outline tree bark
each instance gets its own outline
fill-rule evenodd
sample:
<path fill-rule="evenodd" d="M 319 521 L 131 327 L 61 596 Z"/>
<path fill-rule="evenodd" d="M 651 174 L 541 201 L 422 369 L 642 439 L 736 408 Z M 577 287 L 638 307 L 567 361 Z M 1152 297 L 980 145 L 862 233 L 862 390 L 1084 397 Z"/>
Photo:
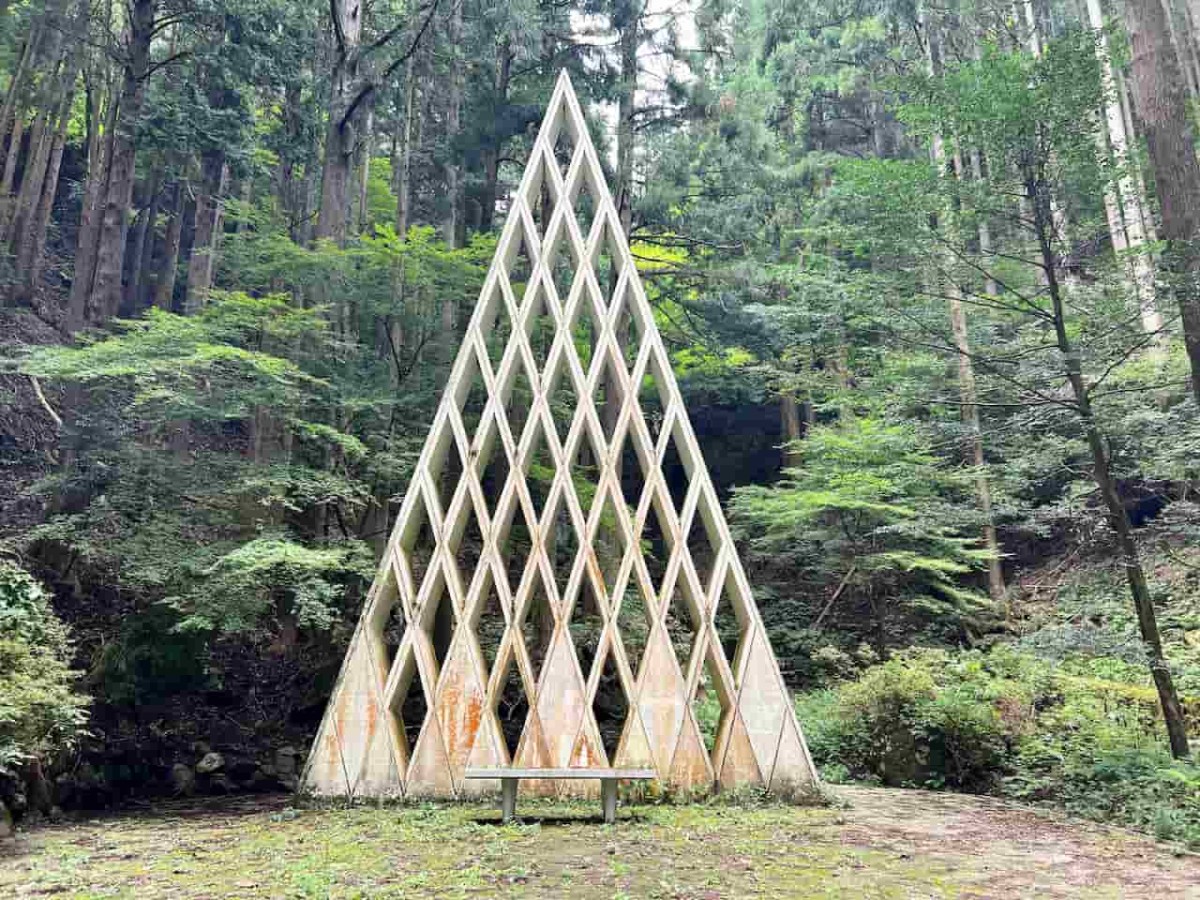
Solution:
<path fill-rule="evenodd" d="M 499 161 L 504 151 L 505 137 L 498 128 L 500 115 L 507 107 L 513 56 L 509 40 L 506 36 L 497 44 L 494 71 L 493 91 L 497 122 L 491 139 L 481 151 L 484 182 L 480 203 L 480 213 L 479 226 L 481 231 L 487 232 L 493 228 L 498 190 Z"/>
<path fill-rule="evenodd" d="M 155 0 L 132 0 L 129 6 L 128 37 L 121 92 L 118 102 L 118 113 L 108 165 L 110 169 L 99 229 L 94 275 L 87 305 L 88 322 L 103 323 L 117 311 L 122 295 L 122 277 L 136 162 L 136 130 L 144 103 L 149 72 L 150 45 L 155 25 Z"/>
<path fill-rule="evenodd" d="M 1124 5 L 1124 16 L 1131 43 L 1132 90 L 1136 109 L 1144 130 L 1161 213 L 1162 270 L 1178 302 L 1190 366 L 1194 398 L 1200 405 L 1200 245 L 1200 163 L 1197 159 L 1188 99 L 1182 87 L 1182 74 L 1161 0 L 1128 0 Z"/>
<path fill-rule="evenodd" d="M 800 406 L 793 392 L 785 392 L 780 395 L 781 430 L 784 443 L 782 450 L 782 460 L 784 468 L 797 468 L 801 462 L 801 456 L 795 445 L 803 438 L 805 431 L 802 419 Z"/>
<path fill-rule="evenodd" d="M 224 152 L 217 151 L 209 154 L 202 163 L 202 191 L 196 196 L 192 247 L 189 256 L 185 300 L 185 314 L 194 314 L 206 304 L 212 286 L 215 267 L 215 259 L 220 232 L 223 209 L 223 198 L 227 185 L 229 171 Z"/>
<path fill-rule="evenodd" d="M 41 277 L 48 231 L 58 186 L 67 133 L 75 97 L 80 64 L 76 62 L 67 64 L 70 71 L 66 81 L 66 92 L 61 99 L 50 143 L 49 154 L 37 202 L 27 223 L 17 235 L 16 256 L 16 267 L 23 275 L 20 290 L 21 300 L 31 303 Z"/>
<path fill-rule="evenodd" d="M 402 131 L 402 143 L 400 151 L 399 165 L 395 173 L 397 203 L 395 225 L 397 234 L 403 239 L 407 233 L 411 217 L 412 191 L 412 168 L 415 145 L 419 138 L 419 113 L 418 90 L 416 76 L 416 53 L 410 55 L 405 65 L 404 109 Z"/>
<path fill-rule="evenodd" d="M 450 248 L 462 247 L 465 240 L 465 196 L 462 172 L 460 138 L 465 66 L 462 55 L 463 15 L 462 2 L 454 2 L 449 19 L 448 40 L 450 53 L 449 74 L 445 113 L 448 159 L 446 167 L 447 211 L 443 226 L 443 237 Z"/>
<path fill-rule="evenodd" d="M 351 104 L 360 85 L 359 64 L 363 11 L 361 0 L 337 0 L 331 5 L 332 25 L 336 43 L 333 69 L 331 77 L 320 203 L 315 238 L 332 240 L 339 245 L 344 244 L 349 224 L 351 183 L 357 131 L 370 99 L 359 104 L 357 109 L 351 110 Z"/>
<path fill-rule="evenodd" d="M 1115 184 L 1106 184 L 1104 194 L 1105 207 L 1114 250 L 1117 254 L 1126 256 L 1129 276 L 1138 297 L 1143 327 L 1147 333 L 1159 333 L 1163 327 L 1163 320 L 1156 303 L 1152 260 L 1146 246 L 1147 238 L 1144 226 L 1145 198 L 1140 192 L 1133 173 L 1136 162 L 1129 154 L 1130 138 L 1120 97 L 1121 87 L 1114 72 L 1100 0 L 1085 0 L 1088 22 L 1098 35 L 1097 53 L 1100 59 L 1105 91 L 1104 118 L 1108 144 L 1117 173 Z"/>
<path fill-rule="evenodd" d="M 153 296 L 153 306 L 168 311 L 172 310 L 174 290 L 177 275 L 185 208 L 183 188 L 182 182 L 177 180 L 172 189 L 172 198 L 170 204 L 173 214 L 168 224 L 164 240 L 162 258 L 157 275 Z"/>
<path fill-rule="evenodd" d="M 162 171 L 157 169 L 151 175 L 146 190 L 146 205 L 144 213 L 140 216 L 135 234 L 134 244 L 130 254 L 131 266 L 124 305 L 130 314 L 136 313 L 142 306 L 142 297 L 146 271 L 152 262 L 155 226 L 161 202 L 162 186 Z"/>
<path fill-rule="evenodd" d="M 107 190 L 108 174 L 107 157 L 111 147 L 111 137 L 116 114 L 116 101 L 108 103 L 105 126 L 102 131 L 99 121 L 101 101 L 98 84 L 92 79 L 87 81 L 86 102 L 88 130 L 87 176 L 81 209 L 71 292 L 68 299 L 67 330 L 73 332 L 86 324 L 86 307 L 95 267 L 95 258 L 99 233 L 100 203 Z"/>

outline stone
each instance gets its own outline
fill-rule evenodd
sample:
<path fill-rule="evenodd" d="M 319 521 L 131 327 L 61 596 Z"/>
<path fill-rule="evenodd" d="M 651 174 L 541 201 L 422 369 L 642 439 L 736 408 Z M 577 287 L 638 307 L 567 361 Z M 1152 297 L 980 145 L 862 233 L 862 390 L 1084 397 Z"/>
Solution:
<path fill-rule="evenodd" d="M 191 796 L 195 790 L 196 774 L 187 764 L 177 763 L 170 768 L 170 779 L 174 793 L 178 796 Z"/>
<path fill-rule="evenodd" d="M 3 801 L 0 801 L 0 839 L 11 837 L 14 831 L 12 815 Z"/>
<path fill-rule="evenodd" d="M 210 793 L 217 794 L 230 794 L 236 792 L 236 787 L 232 781 L 226 776 L 220 773 L 211 776 L 208 781 L 208 788 Z"/>
<path fill-rule="evenodd" d="M 211 774 L 220 770 L 225 766 L 225 761 L 224 757 L 221 753 L 210 751 L 203 756 L 196 766 L 196 773 L 204 775 Z"/>
<path fill-rule="evenodd" d="M 277 749 L 275 753 L 275 757 L 274 768 L 278 775 L 291 775 L 295 774 L 297 769 L 296 760 L 297 752 L 295 748 L 289 745 Z"/>

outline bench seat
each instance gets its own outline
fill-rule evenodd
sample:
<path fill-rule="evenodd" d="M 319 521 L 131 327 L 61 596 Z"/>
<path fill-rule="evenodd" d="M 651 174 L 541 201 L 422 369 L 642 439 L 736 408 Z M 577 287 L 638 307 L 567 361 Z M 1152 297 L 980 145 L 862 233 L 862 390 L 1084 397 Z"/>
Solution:
<path fill-rule="evenodd" d="M 517 786 L 520 779 L 567 780 L 599 779 L 601 783 L 601 796 L 605 823 L 611 824 L 616 821 L 617 781 L 622 780 L 654 780 L 657 776 L 655 770 L 646 768 L 546 768 L 480 767 L 468 767 L 465 773 L 466 779 L 479 779 L 500 780 L 502 789 L 502 814 L 504 823 L 511 821 L 515 814 Z"/>

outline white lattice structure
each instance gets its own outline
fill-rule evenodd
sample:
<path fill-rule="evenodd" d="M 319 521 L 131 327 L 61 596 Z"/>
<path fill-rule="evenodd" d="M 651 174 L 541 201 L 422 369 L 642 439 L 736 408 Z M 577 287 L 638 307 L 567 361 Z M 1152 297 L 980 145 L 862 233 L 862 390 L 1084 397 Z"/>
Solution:
<path fill-rule="evenodd" d="M 663 782 L 693 790 L 753 783 L 778 788 L 815 780 L 812 763 L 693 432 L 570 81 L 565 72 L 559 78 L 451 375 L 305 770 L 303 785 L 316 793 L 359 796 L 464 796 L 497 788 L 491 782 L 464 780 L 466 766 L 565 767 L 653 767 Z"/>

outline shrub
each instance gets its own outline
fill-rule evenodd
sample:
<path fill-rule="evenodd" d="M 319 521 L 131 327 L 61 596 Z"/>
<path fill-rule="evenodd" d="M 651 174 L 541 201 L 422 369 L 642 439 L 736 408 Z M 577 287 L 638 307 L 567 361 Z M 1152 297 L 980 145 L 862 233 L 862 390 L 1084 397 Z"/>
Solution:
<path fill-rule="evenodd" d="M 46 762 L 71 745 L 81 734 L 86 717 L 88 699 L 74 689 L 75 674 L 70 667 L 71 648 L 66 628 L 54 615 L 43 587 L 28 574 L 10 562 L 0 561 L 0 780 L 14 781 L 28 764 Z"/>
<path fill-rule="evenodd" d="M 827 777 L 992 793 L 1027 801 L 1052 803 L 1076 815 L 1132 826 L 1164 838 L 1200 846 L 1200 768 L 1194 761 L 1173 761 L 1162 742 L 1152 703 L 1138 686 L 1064 674 L 1046 662 L 999 645 L 988 652 L 909 651 L 865 671 L 859 680 L 800 697 L 797 707 L 813 755 Z"/>

